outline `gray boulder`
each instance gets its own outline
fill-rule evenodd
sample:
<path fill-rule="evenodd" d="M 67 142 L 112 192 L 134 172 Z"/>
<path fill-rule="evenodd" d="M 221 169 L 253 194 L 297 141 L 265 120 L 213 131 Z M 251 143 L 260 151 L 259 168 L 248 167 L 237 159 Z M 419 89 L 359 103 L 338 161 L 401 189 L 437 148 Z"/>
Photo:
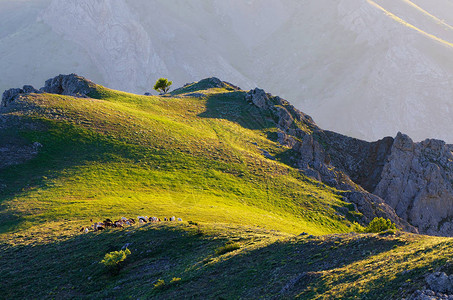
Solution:
<path fill-rule="evenodd" d="M 446 273 L 442 272 L 437 272 L 427 276 L 426 281 L 430 289 L 435 292 L 444 293 L 453 293 L 453 275 L 448 276 Z"/>
<path fill-rule="evenodd" d="M 270 106 L 269 99 L 268 95 L 264 92 L 264 90 L 257 88 L 255 88 L 255 89 L 248 92 L 245 97 L 246 101 L 247 101 L 262 109 L 267 108 Z"/>
<path fill-rule="evenodd" d="M 8 104 L 14 101 L 18 95 L 19 95 L 25 92 L 21 89 L 17 88 L 13 88 L 5 91 L 4 92 L 2 96 L 1 106 L 2 106 L 6 107 L 7 105 Z"/>
<path fill-rule="evenodd" d="M 96 85 L 92 82 L 82 77 L 75 74 L 68 75 L 58 75 L 57 77 L 50 79 L 45 82 L 45 86 L 40 89 L 43 92 L 57 94 L 84 97 L 88 96 L 96 91 Z"/>
<path fill-rule="evenodd" d="M 38 93 L 39 91 L 32 86 L 30 85 L 24 85 L 22 89 L 24 93 Z"/>

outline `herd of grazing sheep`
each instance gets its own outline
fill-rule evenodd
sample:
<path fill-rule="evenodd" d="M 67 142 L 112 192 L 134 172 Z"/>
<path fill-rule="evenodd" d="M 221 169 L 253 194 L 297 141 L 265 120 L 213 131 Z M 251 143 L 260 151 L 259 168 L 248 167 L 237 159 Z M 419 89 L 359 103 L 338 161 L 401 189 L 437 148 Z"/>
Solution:
<path fill-rule="evenodd" d="M 123 217 L 116 221 L 112 221 L 109 217 L 102 222 L 96 222 L 88 227 L 82 227 L 79 231 L 87 233 L 90 231 L 100 231 L 105 229 L 109 227 L 116 228 L 123 228 L 126 226 L 132 226 L 137 223 L 135 219 Z M 138 216 L 137 219 L 139 224 L 142 224 L 150 222 L 161 222 L 162 220 L 156 217 Z M 163 221 L 182 221 L 182 219 L 180 218 L 172 217 L 168 218 L 164 217 Z M 91 218 L 90 222 L 94 221 Z"/>

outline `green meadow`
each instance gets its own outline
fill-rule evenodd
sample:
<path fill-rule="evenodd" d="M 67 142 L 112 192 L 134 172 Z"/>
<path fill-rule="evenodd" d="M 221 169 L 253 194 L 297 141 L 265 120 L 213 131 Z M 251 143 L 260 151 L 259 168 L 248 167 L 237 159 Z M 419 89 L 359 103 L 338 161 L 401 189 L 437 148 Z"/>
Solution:
<path fill-rule="evenodd" d="M 0 298 L 97 299 L 146 299 L 150 298 L 215 299 L 294 299 L 400 299 L 423 287 L 425 273 L 450 269 L 453 240 L 448 238 L 430 237 L 403 233 L 355 234 L 355 210 L 342 199 L 342 192 L 307 177 L 290 165 L 292 150 L 275 142 L 276 127 L 270 116 L 244 101 L 246 92 L 229 87 L 213 88 L 195 83 L 163 96 L 140 96 L 112 90 L 99 86 L 91 99 L 49 94 L 32 94 L 19 99 L 2 112 L 11 123 L 0 134 L 0 139 L 9 139 L 20 146 L 38 142 L 42 145 L 35 158 L 0 170 L 0 257 Z M 182 218 L 183 222 L 163 222 L 83 234 L 79 229 L 106 218 L 116 219 L 122 217 L 150 216 Z M 114 274 L 99 263 L 106 253 L 127 248 L 132 252 L 121 264 L 119 272 Z M 345 216 L 339 212 L 345 208 L 351 211 Z M 267 151 L 274 159 L 264 156 Z"/>

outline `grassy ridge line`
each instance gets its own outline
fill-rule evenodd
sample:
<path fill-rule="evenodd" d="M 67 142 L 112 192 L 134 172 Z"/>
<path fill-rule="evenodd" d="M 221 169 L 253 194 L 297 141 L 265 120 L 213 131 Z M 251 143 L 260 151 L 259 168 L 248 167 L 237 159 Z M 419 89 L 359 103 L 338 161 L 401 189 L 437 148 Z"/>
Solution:
<path fill-rule="evenodd" d="M 22 228 L 49 221 L 144 215 L 168 216 L 173 215 L 204 222 L 246 224 L 293 233 L 307 232 L 317 234 L 348 231 L 349 221 L 337 215 L 335 208 L 347 206 L 335 190 L 307 178 L 285 164 L 264 158 L 261 148 L 278 157 L 286 158 L 288 150 L 267 138 L 275 129 L 264 116 L 255 121 L 256 117 L 249 112 L 252 108 L 243 100 L 244 92 L 215 89 L 202 91 L 206 97 L 202 99 L 187 97 L 147 97 L 118 92 L 98 87 L 98 99 L 88 99 L 49 94 L 33 95 L 21 100 L 10 114 L 20 116 L 24 122 L 40 123 L 46 130 L 21 130 L 17 133 L 31 142 L 37 141 L 44 145 L 37 158 L 22 165 L 11 167 L 0 175 L 0 179 L 8 188 L 1 196 L 3 209 L 0 215 L 2 231 Z"/>

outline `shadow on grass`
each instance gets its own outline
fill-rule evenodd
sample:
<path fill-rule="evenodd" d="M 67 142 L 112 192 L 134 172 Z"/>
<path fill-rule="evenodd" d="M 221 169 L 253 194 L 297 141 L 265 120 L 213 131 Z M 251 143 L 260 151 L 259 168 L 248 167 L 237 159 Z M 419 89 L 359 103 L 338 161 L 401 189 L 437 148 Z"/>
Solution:
<path fill-rule="evenodd" d="M 397 239 L 358 235 L 329 236 L 314 238 L 297 238 L 274 243 L 264 247 L 234 251 L 221 256 L 214 254 L 217 248 L 224 245 L 229 237 L 213 235 L 199 235 L 195 227 L 180 223 L 168 225 L 164 224 L 154 224 L 123 230 L 108 230 L 104 232 L 78 235 L 63 241 L 57 239 L 52 243 L 37 245 L 27 245 L 3 247 L 0 262 L 5 267 L 0 274 L 0 288 L 8 294 L 2 295 L 8 298 L 25 297 L 31 294 L 38 298 L 46 297 L 63 298 L 79 297 L 102 298 L 142 298 L 159 297 L 167 299 L 174 298 L 212 299 L 263 298 L 269 299 L 291 298 L 305 291 L 308 286 L 319 288 L 316 293 L 323 293 L 322 272 L 336 269 L 387 251 L 403 243 Z M 124 266 L 117 276 L 110 275 L 99 262 L 107 252 L 119 250 L 127 245 L 132 253 L 125 262 Z M 173 277 L 182 278 L 178 284 L 167 285 L 165 289 L 155 290 L 153 284 L 162 278 L 168 284 Z M 302 298 L 309 299 L 315 294 L 307 292 Z M 239 235 L 247 232 L 231 233 L 230 238 Z M 260 237 L 259 232 L 255 232 L 251 240 Z M 346 278 L 354 282 L 358 278 Z M 223 233 L 230 234 L 227 227 Z"/>
<path fill-rule="evenodd" d="M 49 298 L 63 299 L 85 297 L 101 299 L 123 298 L 130 295 L 142 296 L 155 294 L 153 283 L 161 278 L 165 278 L 168 284 L 170 278 L 178 276 L 184 272 L 186 266 L 215 251 L 216 247 L 222 243 L 222 239 L 214 239 L 197 234 L 197 229 L 186 224 L 168 225 L 148 225 L 120 230 L 113 229 L 95 233 L 82 234 L 63 240 L 51 236 L 53 232 L 46 232 L 54 242 L 45 244 L 15 245 L 0 244 L 1 253 L 0 258 L 0 264 L 4 267 L 0 275 L 0 288 L 3 292 L 0 298 L 10 299 L 19 298 L 25 298 L 32 294 L 34 298 Z M 106 253 L 127 248 L 131 251 L 118 275 L 114 276 L 100 262 Z"/>
<path fill-rule="evenodd" d="M 242 91 L 235 91 L 224 93 L 214 94 L 207 97 L 206 111 L 198 115 L 199 117 L 206 118 L 210 118 L 225 119 L 237 123 L 243 127 L 249 129 L 256 130 L 276 127 L 274 122 L 271 119 L 271 115 L 265 115 L 255 106 L 248 103 L 245 99 L 246 92 Z"/>
<path fill-rule="evenodd" d="M 123 159 L 138 161 L 145 156 L 159 154 L 159 150 L 152 149 L 120 141 L 84 128 L 65 123 L 51 121 L 33 120 L 23 117 L 23 122 L 33 122 L 46 130 L 18 129 L 14 132 L 15 136 L 21 137 L 21 144 L 25 140 L 29 143 L 38 142 L 43 145 L 36 157 L 21 164 L 9 166 L 0 170 L 0 233 L 15 230 L 23 221 L 23 214 L 10 209 L 4 204 L 20 195 L 37 188 L 47 189 L 46 182 L 57 177 L 60 172 L 71 167 L 85 165 L 91 162 L 105 163 L 119 161 Z"/>
<path fill-rule="evenodd" d="M 285 298 L 292 299 L 311 284 L 321 283 L 322 272 L 342 267 L 367 258 L 374 255 L 391 250 L 394 246 L 402 243 L 396 240 L 385 240 L 374 237 L 351 239 L 349 243 L 339 246 L 338 242 L 342 240 L 333 236 L 327 236 L 313 239 L 300 239 L 296 241 L 275 243 L 270 246 L 241 254 L 219 263 L 213 268 L 209 269 L 194 282 L 190 285 L 198 289 L 184 289 L 185 294 L 197 297 L 214 299 L 221 298 L 229 299 L 244 298 L 253 298 L 278 299 Z M 219 278 L 215 286 L 211 287 L 210 279 Z M 314 295 L 308 295 L 305 299 L 311 299 Z M 364 249 L 374 249 L 364 253 Z M 204 294 L 198 291 L 205 290 Z"/>

